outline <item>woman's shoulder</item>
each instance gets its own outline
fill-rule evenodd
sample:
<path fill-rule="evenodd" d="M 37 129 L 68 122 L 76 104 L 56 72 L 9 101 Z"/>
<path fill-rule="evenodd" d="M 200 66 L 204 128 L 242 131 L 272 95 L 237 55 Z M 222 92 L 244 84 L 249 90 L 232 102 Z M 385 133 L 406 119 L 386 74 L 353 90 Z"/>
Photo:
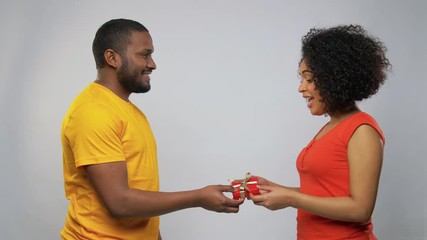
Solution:
<path fill-rule="evenodd" d="M 349 117 L 342 126 L 345 133 L 346 134 L 344 134 L 347 140 L 349 140 L 356 130 L 361 126 L 369 126 L 376 130 L 378 132 L 384 142 L 384 135 L 379 125 L 375 119 L 369 114 L 365 112 L 359 112 Z"/>

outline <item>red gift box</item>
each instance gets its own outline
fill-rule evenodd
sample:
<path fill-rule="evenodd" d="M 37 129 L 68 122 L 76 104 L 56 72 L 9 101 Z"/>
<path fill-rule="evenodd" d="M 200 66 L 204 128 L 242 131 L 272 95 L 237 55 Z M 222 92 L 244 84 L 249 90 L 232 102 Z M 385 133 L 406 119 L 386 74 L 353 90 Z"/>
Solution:
<path fill-rule="evenodd" d="M 257 186 L 258 182 L 258 178 L 257 177 L 253 177 L 250 173 L 247 173 L 245 178 L 244 179 L 230 180 L 231 184 L 234 188 L 233 197 L 233 199 L 237 200 L 241 198 L 245 198 L 249 197 L 249 193 L 251 193 L 254 195 L 258 195 L 260 194 L 259 190 Z"/>

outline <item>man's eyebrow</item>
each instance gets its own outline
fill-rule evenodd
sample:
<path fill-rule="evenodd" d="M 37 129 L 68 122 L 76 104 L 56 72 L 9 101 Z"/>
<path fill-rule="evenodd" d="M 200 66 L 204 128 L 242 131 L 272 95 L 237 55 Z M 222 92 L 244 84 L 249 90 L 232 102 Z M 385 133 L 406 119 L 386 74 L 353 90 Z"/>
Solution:
<path fill-rule="evenodd" d="M 145 54 L 150 54 L 154 52 L 152 49 L 145 48 L 147 49 L 143 49 L 138 52 Z"/>

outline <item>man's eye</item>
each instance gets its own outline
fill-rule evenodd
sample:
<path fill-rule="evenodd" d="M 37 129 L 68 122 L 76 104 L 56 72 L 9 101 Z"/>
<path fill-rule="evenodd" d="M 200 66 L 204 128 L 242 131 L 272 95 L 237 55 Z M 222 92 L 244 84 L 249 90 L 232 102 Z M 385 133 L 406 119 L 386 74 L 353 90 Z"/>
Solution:
<path fill-rule="evenodd" d="M 149 58 L 149 54 L 141 53 L 138 55 L 144 59 L 148 59 Z"/>

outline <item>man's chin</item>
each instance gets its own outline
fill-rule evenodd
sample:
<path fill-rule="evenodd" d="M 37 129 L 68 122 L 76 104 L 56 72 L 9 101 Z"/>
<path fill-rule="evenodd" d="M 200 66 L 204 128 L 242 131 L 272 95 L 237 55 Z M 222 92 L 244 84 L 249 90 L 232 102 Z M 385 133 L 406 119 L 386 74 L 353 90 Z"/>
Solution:
<path fill-rule="evenodd" d="M 145 93 L 149 91 L 150 91 L 151 87 L 149 84 L 148 86 L 145 86 L 136 88 L 131 92 L 136 93 Z"/>

